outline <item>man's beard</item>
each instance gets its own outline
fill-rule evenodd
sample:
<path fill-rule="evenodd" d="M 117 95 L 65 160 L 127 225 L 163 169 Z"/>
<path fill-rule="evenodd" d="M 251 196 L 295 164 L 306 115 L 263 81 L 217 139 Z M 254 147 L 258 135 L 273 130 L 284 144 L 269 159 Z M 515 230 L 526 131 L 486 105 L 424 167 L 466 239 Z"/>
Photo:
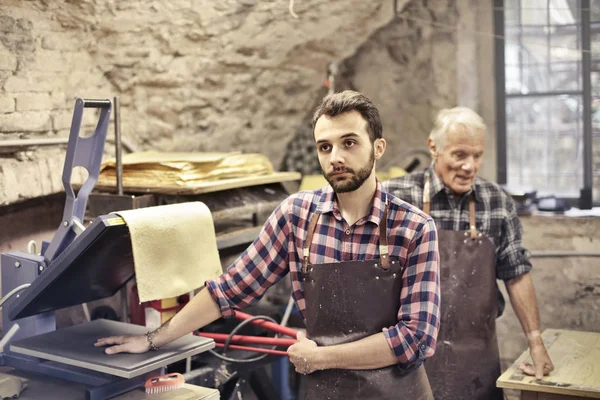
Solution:
<path fill-rule="evenodd" d="M 362 168 L 357 172 L 350 168 L 346 167 L 335 167 L 331 173 L 325 173 L 322 169 L 322 172 L 325 178 L 332 187 L 336 193 L 345 193 L 352 192 L 361 187 L 364 182 L 368 179 L 372 172 L 375 160 L 374 154 L 371 152 L 371 156 L 366 166 Z M 333 173 L 338 173 L 341 172 L 345 172 L 351 175 L 350 179 L 338 180 Z"/>

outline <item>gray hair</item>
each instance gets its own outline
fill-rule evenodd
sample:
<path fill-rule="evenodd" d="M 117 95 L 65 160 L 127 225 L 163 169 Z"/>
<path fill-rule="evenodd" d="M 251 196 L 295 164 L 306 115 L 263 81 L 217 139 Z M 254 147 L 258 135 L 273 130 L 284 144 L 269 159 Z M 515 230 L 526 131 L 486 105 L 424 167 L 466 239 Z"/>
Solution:
<path fill-rule="evenodd" d="M 442 109 L 437 115 L 435 123 L 430 133 L 429 137 L 435 144 L 438 151 L 442 151 L 445 145 L 447 133 L 461 130 L 465 130 L 472 133 L 476 131 L 481 131 L 485 133 L 487 128 L 484 121 L 481 116 L 471 109 L 466 107 L 457 107 L 449 109 Z"/>

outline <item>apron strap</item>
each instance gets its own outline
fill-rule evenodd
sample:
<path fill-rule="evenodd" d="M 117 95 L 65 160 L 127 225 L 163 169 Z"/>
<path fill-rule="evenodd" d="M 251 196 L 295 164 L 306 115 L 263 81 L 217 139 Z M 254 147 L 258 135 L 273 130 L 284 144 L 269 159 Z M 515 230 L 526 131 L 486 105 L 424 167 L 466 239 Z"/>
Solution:
<path fill-rule="evenodd" d="M 379 225 L 380 231 L 380 241 L 379 250 L 382 267 L 385 271 L 389 269 L 389 251 L 387 237 L 387 226 L 388 204 L 386 199 L 385 207 L 381 221 Z M 306 272 L 309 260 L 310 249 L 313 239 L 314 233 L 320 214 L 315 212 L 312 216 L 308 227 L 306 239 L 303 248 L 303 267 L 302 269 L 304 273 Z"/>
<path fill-rule="evenodd" d="M 478 233 L 476 227 L 475 206 L 474 195 L 474 191 L 469 198 L 469 230 L 471 239 L 477 239 Z M 423 210 L 426 214 L 430 215 L 430 179 L 427 175 L 425 182 L 423 192 Z"/>
<path fill-rule="evenodd" d="M 475 208 L 474 193 L 470 196 L 469 201 L 469 211 L 470 229 L 470 233 L 471 239 L 476 239 L 478 233 L 476 227 L 475 212 Z"/>
<path fill-rule="evenodd" d="M 312 216 L 308 227 L 306 241 L 305 239 L 303 250 L 303 272 L 305 272 L 308 265 L 309 256 L 310 252 L 310 247 L 312 243 L 314 233 L 320 214 L 315 212 Z"/>
<path fill-rule="evenodd" d="M 430 215 L 430 180 L 428 175 L 425 181 L 423 192 L 423 210 L 426 214 Z"/>
<path fill-rule="evenodd" d="M 387 237 L 387 228 L 388 206 L 388 202 L 386 198 L 385 206 L 382 218 L 379 225 L 380 231 L 380 240 L 379 249 L 381 265 L 384 270 L 389 270 L 389 251 Z"/>

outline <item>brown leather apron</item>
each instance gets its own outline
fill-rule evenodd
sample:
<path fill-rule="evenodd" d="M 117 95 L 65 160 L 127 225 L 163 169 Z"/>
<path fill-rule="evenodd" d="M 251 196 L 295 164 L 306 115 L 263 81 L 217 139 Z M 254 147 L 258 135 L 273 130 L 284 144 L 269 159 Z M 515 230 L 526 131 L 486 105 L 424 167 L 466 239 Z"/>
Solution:
<path fill-rule="evenodd" d="M 388 257 L 387 234 L 387 204 L 380 226 L 380 260 L 351 261 L 319 264 L 309 264 L 310 249 L 316 224 L 320 215 L 315 213 L 311 218 L 303 251 L 303 282 L 306 305 L 305 314 L 306 318 L 307 336 L 321 346 L 326 346 L 353 342 L 382 331 L 383 327 L 390 327 L 397 324 L 403 267 L 399 261 L 390 261 Z M 405 371 L 395 365 L 389 367 L 371 370 L 351 370 L 333 369 L 316 371 L 306 376 L 306 399 L 329 399 L 333 400 L 370 399 L 385 400 L 390 399 L 432 400 L 433 396 L 423 366 L 411 371 Z"/>
<path fill-rule="evenodd" d="M 441 318 L 435 354 L 424 363 L 436 400 L 503 400 L 502 390 L 497 388 L 495 383 L 501 372 L 495 322 L 497 315 L 497 290 L 495 274 L 495 247 L 491 240 L 476 230 L 475 219 L 475 204 L 472 195 L 469 200 L 469 209 L 470 231 L 438 230 L 440 261 Z M 429 215 L 430 210 L 429 193 L 429 182 L 425 182 L 423 211 Z"/>

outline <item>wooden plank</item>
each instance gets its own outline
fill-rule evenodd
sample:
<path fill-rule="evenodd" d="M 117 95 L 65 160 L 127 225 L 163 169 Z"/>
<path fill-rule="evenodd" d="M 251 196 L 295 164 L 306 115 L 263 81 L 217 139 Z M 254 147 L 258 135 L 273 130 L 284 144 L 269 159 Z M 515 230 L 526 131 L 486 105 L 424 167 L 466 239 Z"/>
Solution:
<path fill-rule="evenodd" d="M 248 245 L 254 241 L 258 236 L 262 228 L 260 225 L 255 227 L 251 227 L 230 232 L 221 235 L 217 235 L 217 246 L 219 250 L 223 250 L 234 246 L 243 245 Z"/>
<path fill-rule="evenodd" d="M 140 186 L 124 185 L 123 190 L 128 193 L 156 193 L 180 195 L 193 195 L 220 191 L 244 187 L 294 181 L 300 181 L 302 174 L 295 172 L 276 172 L 272 174 L 258 175 L 237 178 L 198 182 L 194 183 L 189 186 L 169 185 L 148 185 Z M 110 192 L 115 192 L 116 182 L 113 184 L 97 184 L 95 188 L 99 191 Z"/>
<path fill-rule="evenodd" d="M 254 213 L 270 215 L 270 213 L 282 202 L 278 200 L 274 202 L 259 203 L 249 204 L 239 207 L 232 207 L 232 208 L 219 211 L 212 212 L 213 219 L 216 221 L 231 219 L 238 219 L 242 216 L 246 216 L 250 215 Z M 261 225 L 264 221 L 260 221 Z"/>
<path fill-rule="evenodd" d="M 540 380 L 523 374 L 518 367 L 521 362 L 532 362 L 527 349 L 497 381 L 497 386 L 503 388 L 584 398 L 600 398 L 600 333 L 549 329 L 541 334 L 549 354 L 555 366 L 555 370 L 549 375 Z M 537 397 L 542 400 L 548 397 Z"/>
<path fill-rule="evenodd" d="M 263 185 L 244 187 L 209 193 L 194 195 L 170 195 L 158 194 L 154 195 L 157 200 L 157 204 L 168 204 L 197 201 L 201 201 L 210 209 L 213 214 L 213 219 L 217 220 L 215 213 L 219 211 L 242 207 L 249 205 L 254 205 L 257 209 L 250 213 L 261 213 L 261 209 L 265 209 L 265 204 L 273 202 L 280 203 L 290 195 L 282 183 L 272 183 Z M 273 211 L 274 206 L 269 212 Z"/>

